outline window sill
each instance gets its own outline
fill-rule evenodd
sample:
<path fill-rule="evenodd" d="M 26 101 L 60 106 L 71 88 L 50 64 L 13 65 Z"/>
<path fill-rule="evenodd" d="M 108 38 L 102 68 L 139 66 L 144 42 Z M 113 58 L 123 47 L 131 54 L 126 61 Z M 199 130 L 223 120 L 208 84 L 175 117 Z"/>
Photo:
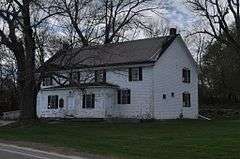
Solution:
<path fill-rule="evenodd" d="M 91 110 L 96 108 L 81 108 L 85 110 Z"/>

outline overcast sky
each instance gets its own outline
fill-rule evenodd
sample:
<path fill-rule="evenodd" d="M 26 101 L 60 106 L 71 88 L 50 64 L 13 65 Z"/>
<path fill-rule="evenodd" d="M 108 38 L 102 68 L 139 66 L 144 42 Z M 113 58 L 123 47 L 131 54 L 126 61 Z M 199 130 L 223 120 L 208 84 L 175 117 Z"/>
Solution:
<path fill-rule="evenodd" d="M 183 0 L 167 0 L 164 2 L 165 14 L 165 18 L 166 18 L 170 25 L 170 27 L 176 27 L 181 30 L 185 30 L 191 27 L 196 20 L 196 17 L 194 17 L 187 7 L 184 4 Z"/>

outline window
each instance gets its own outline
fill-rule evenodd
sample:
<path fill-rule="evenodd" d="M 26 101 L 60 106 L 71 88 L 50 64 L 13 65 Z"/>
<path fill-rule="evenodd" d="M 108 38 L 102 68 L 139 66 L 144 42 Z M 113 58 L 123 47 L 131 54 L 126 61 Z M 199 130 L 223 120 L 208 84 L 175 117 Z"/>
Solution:
<path fill-rule="evenodd" d="M 62 97 L 59 101 L 59 108 L 63 108 L 64 106 L 64 99 Z"/>
<path fill-rule="evenodd" d="M 76 81 L 74 82 L 80 81 L 80 72 L 72 72 L 71 76 L 71 80 Z"/>
<path fill-rule="evenodd" d="M 185 93 L 187 92 L 183 93 L 183 107 L 191 107 L 191 104 L 190 93 Z"/>
<path fill-rule="evenodd" d="M 166 99 L 166 94 L 163 94 L 163 99 Z"/>
<path fill-rule="evenodd" d="M 104 70 L 96 70 L 95 73 L 95 82 L 106 82 L 106 71 Z"/>
<path fill-rule="evenodd" d="M 129 68 L 129 81 L 142 81 L 142 67 L 138 67 L 140 68 Z"/>
<path fill-rule="evenodd" d="M 190 83 L 190 70 L 185 68 L 182 70 L 182 79 L 184 83 Z"/>
<path fill-rule="evenodd" d="M 58 95 L 51 95 L 49 96 L 48 97 L 48 109 L 58 109 Z"/>
<path fill-rule="evenodd" d="M 82 108 L 90 109 L 95 108 L 95 94 L 84 94 L 83 97 L 82 104 Z"/>
<path fill-rule="evenodd" d="M 131 102 L 130 103 L 131 94 L 130 90 L 126 89 L 128 90 L 118 90 L 118 104 L 130 104 Z"/>
<path fill-rule="evenodd" d="M 43 80 L 43 86 L 49 86 L 53 85 L 53 81 L 51 77 L 45 77 Z"/>

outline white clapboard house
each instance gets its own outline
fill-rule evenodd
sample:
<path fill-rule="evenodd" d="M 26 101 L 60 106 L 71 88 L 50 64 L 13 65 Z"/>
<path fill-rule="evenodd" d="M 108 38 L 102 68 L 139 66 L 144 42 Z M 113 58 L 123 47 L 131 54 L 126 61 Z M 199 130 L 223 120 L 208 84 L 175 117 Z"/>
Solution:
<path fill-rule="evenodd" d="M 66 49 L 61 50 L 46 62 L 45 69 L 45 77 L 42 83 L 37 98 L 37 114 L 39 118 L 115 118 L 155 119 L 166 119 L 189 118 L 194 119 L 198 117 L 198 79 L 197 66 L 192 56 L 185 43 L 179 34 L 176 34 L 176 29 L 171 29 L 169 36 L 137 40 L 82 48 Z"/>

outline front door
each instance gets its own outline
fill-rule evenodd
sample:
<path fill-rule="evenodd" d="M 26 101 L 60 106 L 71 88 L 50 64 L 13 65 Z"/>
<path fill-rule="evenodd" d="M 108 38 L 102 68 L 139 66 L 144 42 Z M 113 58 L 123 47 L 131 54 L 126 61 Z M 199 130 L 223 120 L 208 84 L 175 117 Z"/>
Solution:
<path fill-rule="evenodd" d="M 68 97 L 67 100 L 67 107 L 68 113 L 69 115 L 73 115 L 75 111 L 74 97 Z"/>

